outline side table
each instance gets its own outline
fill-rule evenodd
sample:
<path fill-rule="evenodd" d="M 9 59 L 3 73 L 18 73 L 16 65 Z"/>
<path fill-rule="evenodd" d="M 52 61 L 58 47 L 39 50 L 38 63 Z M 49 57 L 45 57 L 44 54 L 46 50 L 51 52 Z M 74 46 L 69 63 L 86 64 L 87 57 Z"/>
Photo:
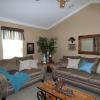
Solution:
<path fill-rule="evenodd" d="M 46 72 L 51 73 L 53 69 L 54 65 L 54 63 L 49 63 L 47 64 L 43 64 L 44 67 L 46 67 Z"/>
<path fill-rule="evenodd" d="M 53 64 L 47 64 L 47 72 L 50 73 L 51 73 L 53 68 Z"/>

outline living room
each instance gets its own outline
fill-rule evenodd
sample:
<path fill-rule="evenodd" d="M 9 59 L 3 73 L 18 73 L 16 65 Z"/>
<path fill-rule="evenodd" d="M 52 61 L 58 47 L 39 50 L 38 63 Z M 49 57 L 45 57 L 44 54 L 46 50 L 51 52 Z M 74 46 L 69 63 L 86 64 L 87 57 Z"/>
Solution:
<path fill-rule="evenodd" d="M 15 29 L 19 31 L 20 30 L 24 30 L 24 35 L 22 40 L 23 42 L 21 54 L 22 57 L 33 56 L 34 59 L 38 59 L 39 64 L 42 60 L 43 62 L 43 57 L 38 51 L 37 40 L 38 42 L 39 37 L 45 37 L 49 39 L 52 38 L 57 38 L 57 42 L 56 47 L 57 45 L 56 51 L 52 57 L 53 61 L 55 64 L 55 66 L 53 65 L 55 68 L 57 63 L 64 57 L 62 56 L 79 56 L 89 58 L 99 58 L 99 54 L 79 53 L 79 42 L 79 36 L 95 35 L 99 35 L 96 37 L 99 37 L 100 32 L 99 28 L 100 24 L 100 1 L 98 0 L 74 0 L 69 0 L 67 6 L 67 2 L 66 4 L 62 9 L 59 5 L 60 1 L 59 2 L 55 0 L 54 3 L 49 0 L 45 1 L 39 0 L 28 1 L 24 0 L 22 2 L 15 0 L 8 2 L 10 1 L 2 0 L 0 4 L 0 13 L 1 11 L 0 18 L 0 22 L 1 34 L 2 36 L 2 31 L 4 31 L 4 29 L 10 29 L 14 31 Z M 37 100 L 37 95 L 36 97 L 37 91 L 37 89 L 34 83 L 31 86 L 8 96 L 7 95 L 7 100 Z M 0 44 L 0 60 L 5 59 L 3 58 L 8 59 L 5 55 L 3 41 L 2 37 L 1 35 Z M 92 92 L 91 89 L 89 91 L 83 88 L 84 89 L 79 89 L 80 91 L 84 91 L 87 93 L 96 97 L 96 100 L 100 100 L 100 94 Z M 51 79 L 52 73 L 42 72 L 45 73 L 43 77 L 41 75 L 42 73 L 38 75 L 38 79 L 44 78 L 44 76 L 49 80 L 48 75 L 49 77 L 49 74 Z M 28 44 L 32 44 L 34 49 L 32 53 L 28 53 Z M 8 56 L 13 53 L 14 49 L 10 52 L 8 52 Z M 73 48 L 69 48 L 71 44 L 75 44 Z M 74 38 L 74 42 L 69 40 L 71 37 Z M 32 15 L 31 14 L 32 9 L 35 9 Z M 100 86 L 100 84 L 99 85 L 95 85 L 98 89 Z M 56 9 L 53 13 L 54 6 L 56 6 L 55 9 Z M 11 48 L 9 43 L 7 48 Z M 5 100 L 4 96 L 1 96 L 3 100 Z M 93 99 L 83 99 L 86 100 L 95 100 Z M 20 58 L 15 58 L 18 60 L 20 61 Z M 16 43 L 14 48 L 17 47 Z M 100 89 L 97 90 L 95 90 L 100 92 Z M 50 11 L 50 5 L 52 9 Z M 100 81 L 100 80 L 96 81 L 100 83 Z M 36 89 L 32 89 L 33 86 Z M 49 99 L 52 100 L 56 100 L 54 99 Z M 44 68 L 44 64 L 42 67 Z M 69 99 L 67 100 L 71 100 L 73 99 Z M 92 90 L 95 89 L 94 87 Z M 42 80 L 45 81 L 45 80 L 46 79 Z M 33 6 L 32 4 L 33 1 Z M 30 9 L 31 11 L 28 10 Z M 7 50 L 6 53 L 7 55 Z M 2 65 L 1 63 L 0 66 Z M 36 84 L 38 83 L 37 81 Z M 63 99 L 66 100 L 68 99 Z"/>

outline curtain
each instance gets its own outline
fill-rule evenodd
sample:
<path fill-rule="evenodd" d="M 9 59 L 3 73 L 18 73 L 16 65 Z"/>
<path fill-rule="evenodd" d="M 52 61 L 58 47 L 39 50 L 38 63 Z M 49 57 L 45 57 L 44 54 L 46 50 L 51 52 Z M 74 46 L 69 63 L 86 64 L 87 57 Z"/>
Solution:
<path fill-rule="evenodd" d="M 17 40 L 24 40 L 25 39 L 24 36 L 24 30 L 22 29 L 13 28 L 9 27 L 1 26 L 2 35 L 2 39 L 6 39 Z"/>

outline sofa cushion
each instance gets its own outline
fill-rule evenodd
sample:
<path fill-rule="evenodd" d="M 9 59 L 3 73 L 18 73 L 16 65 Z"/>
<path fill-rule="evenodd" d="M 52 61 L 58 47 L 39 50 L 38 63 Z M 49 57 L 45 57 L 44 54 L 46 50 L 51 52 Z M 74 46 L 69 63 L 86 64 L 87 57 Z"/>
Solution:
<path fill-rule="evenodd" d="M 82 57 L 79 64 L 79 69 L 81 67 L 81 63 L 83 60 L 91 63 L 94 63 L 94 65 L 92 69 L 92 72 L 95 73 L 96 73 L 97 68 L 99 60 L 99 58 L 88 58 Z"/>
<path fill-rule="evenodd" d="M 60 59 L 59 67 L 67 67 L 68 63 L 68 58 L 73 59 L 80 59 L 82 57 L 78 56 L 63 56 L 62 59 Z"/>
<path fill-rule="evenodd" d="M 0 67 L 2 67 L 6 69 L 7 71 L 14 70 L 18 70 L 19 68 L 18 64 L 16 63 L 17 59 L 16 57 L 11 59 L 6 59 L 0 60 Z"/>
<path fill-rule="evenodd" d="M 38 60 L 36 59 L 32 60 L 29 61 L 31 61 L 30 64 L 31 68 L 36 68 L 37 70 L 38 66 Z"/>
<path fill-rule="evenodd" d="M 70 79 L 76 79 L 81 80 L 85 81 L 83 80 L 87 81 L 89 80 L 90 77 L 91 79 L 91 74 L 85 73 L 87 72 L 80 72 L 79 70 L 73 69 L 69 69 L 65 67 L 59 67 L 58 70 L 57 68 L 55 73 L 60 74 L 58 75 L 68 76 L 72 78 Z"/>
<path fill-rule="evenodd" d="M 67 67 L 68 61 L 67 59 L 60 59 L 59 66 L 60 67 Z"/>
<path fill-rule="evenodd" d="M 68 59 L 66 58 L 76 59 L 80 59 L 82 57 L 80 56 L 63 56 L 63 59 L 66 60 Z"/>
<path fill-rule="evenodd" d="M 17 62 L 17 57 L 14 57 L 10 59 L 3 59 L 7 61 Z"/>
<path fill-rule="evenodd" d="M 89 80 L 90 82 L 96 85 L 100 85 L 100 74 L 94 74 Z"/>
<path fill-rule="evenodd" d="M 18 64 L 19 62 L 20 61 L 26 60 L 33 59 L 33 56 L 27 56 L 23 57 L 18 57 L 17 62 Z"/>
<path fill-rule="evenodd" d="M 11 62 L 16 63 L 17 61 L 17 57 L 13 57 L 15 58 L 7 59 L 2 59 L 1 61 Z"/>
<path fill-rule="evenodd" d="M 32 77 L 36 77 L 36 76 L 41 74 L 42 70 L 41 72 L 41 69 L 31 69 L 27 70 L 20 71 L 22 72 L 26 72 L 27 73 Z"/>
<path fill-rule="evenodd" d="M 38 67 L 37 62 L 38 64 L 38 60 L 22 60 L 24 61 L 20 61 L 20 64 L 19 71 L 26 69 L 30 69 L 35 68 L 37 69 Z"/>
<path fill-rule="evenodd" d="M 73 73 L 72 71 L 71 75 L 74 79 L 78 79 L 87 81 L 91 78 L 91 74 L 89 74 L 85 72 L 81 72 L 78 70 L 73 70 Z"/>
<path fill-rule="evenodd" d="M 56 69 L 56 72 L 61 74 L 65 74 L 68 75 L 72 73 L 73 69 L 69 69 L 65 67 L 60 67 Z"/>
<path fill-rule="evenodd" d="M 19 70 L 20 71 L 26 69 L 32 69 L 30 65 L 30 60 L 22 60 L 24 61 L 20 61 L 19 67 L 20 65 Z"/>
<path fill-rule="evenodd" d="M 92 69 L 94 65 L 94 63 L 88 62 L 83 60 L 83 62 L 82 62 L 80 67 L 79 70 L 85 72 L 92 74 L 90 73 L 92 73 Z"/>
<path fill-rule="evenodd" d="M 68 58 L 68 63 L 67 68 L 79 69 L 78 68 L 78 66 L 80 59 L 76 59 Z"/>

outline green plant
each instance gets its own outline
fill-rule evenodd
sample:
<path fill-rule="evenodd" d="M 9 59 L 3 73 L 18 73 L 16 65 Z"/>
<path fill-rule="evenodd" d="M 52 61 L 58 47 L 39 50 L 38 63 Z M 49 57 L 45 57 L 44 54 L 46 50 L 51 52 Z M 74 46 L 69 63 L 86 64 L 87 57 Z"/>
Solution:
<path fill-rule="evenodd" d="M 53 55 L 56 51 L 56 47 L 57 49 L 56 44 L 57 39 L 56 38 L 52 38 L 50 39 L 49 40 L 48 45 L 48 49 L 49 55 Z"/>
<path fill-rule="evenodd" d="M 48 50 L 48 40 L 46 37 L 42 38 L 44 37 L 39 37 L 39 38 L 38 42 L 37 40 L 38 52 L 40 52 L 43 54 L 47 54 L 46 53 Z"/>
<path fill-rule="evenodd" d="M 56 47 L 57 49 L 56 44 L 56 40 L 58 39 L 54 38 L 49 39 L 45 37 L 39 37 L 39 38 L 38 42 L 37 40 L 38 52 L 41 52 L 43 54 L 47 54 L 48 51 L 49 55 L 51 54 L 52 56 L 56 51 Z"/>
<path fill-rule="evenodd" d="M 43 56 L 44 54 L 46 56 L 46 60 L 48 56 L 49 58 L 49 55 L 53 55 L 56 51 L 56 47 L 57 49 L 56 44 L 57 39 L 55 38 L 51 38 L 49 39 L 45 37 L 39 37 L 39 38 L 38 42 L 37 40 L 38 52 L 41 52 Z"/>

